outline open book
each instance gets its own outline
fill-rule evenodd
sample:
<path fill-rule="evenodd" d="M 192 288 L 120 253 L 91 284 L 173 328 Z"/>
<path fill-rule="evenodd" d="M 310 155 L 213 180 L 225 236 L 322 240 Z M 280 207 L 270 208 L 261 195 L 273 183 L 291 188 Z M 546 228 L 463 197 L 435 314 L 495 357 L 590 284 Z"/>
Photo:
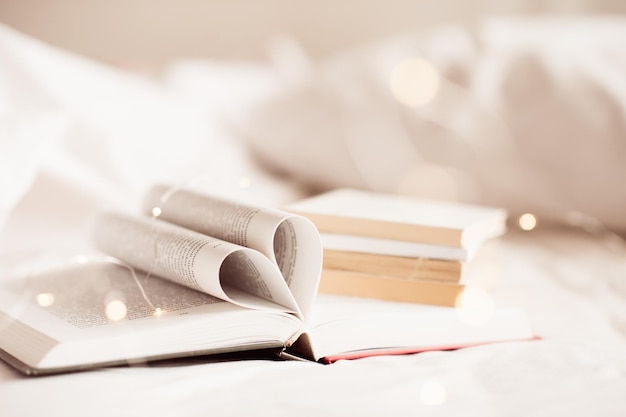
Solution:
<path fill-rule="evenodd" d="M 139 217 L 108 213 L 99 217 L 95 224 L 94 239 L 97 247 L 113 260 L 78 263 L 63 269 L 7 281 L 0 290 L 0 345 L 2 358 L 27 374 L 40 374 L 159 359 L 258 349 L 276 349 L 282 356 L 328 362 L 343 358 L 455 348 L 490 342 L 533 338 L 525 316 L 518 311 L 507 311 L 492 315 L 490 319 L 478 326 L 463 321 L 453 309 L 371 312 L 351 308 L 352 313 L 333 317 L 323 310 L 316 320 L 311 318 L 322 266 L 322 248 L 318 231 L 307 218 L 279 210 L 249 206 L 183 190 L 172 192 L 160 185 L 150 191 L 145 200 L 145 216 Z"/>

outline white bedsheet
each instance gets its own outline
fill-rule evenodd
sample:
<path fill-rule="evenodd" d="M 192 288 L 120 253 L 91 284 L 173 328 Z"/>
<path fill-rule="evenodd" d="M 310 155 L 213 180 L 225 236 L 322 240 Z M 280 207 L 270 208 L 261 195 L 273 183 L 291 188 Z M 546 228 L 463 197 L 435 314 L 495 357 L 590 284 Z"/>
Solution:
<path fill-rule="evenodd" d="M 3 416 L 134 415 L 327 415 L 616 416 L 626 415 L 626 248 L 606 235 L 577 230 L 541 228 L 531 232 L 512 231 L 502 241 L 496 253 L 497 282 L 492 293 L 496 307 L 524 307 L 540 340 L 489 345 L 453 351 L 346 361 L 326 366 L 312 363 L 260 360 L 191 362 L 161 366 L 124 367 L 27 379 L 0 362 L 0 412 Z M 276 79 L 261 67 L 212 65 L 179 67 L 166 86 L 119 73 L 50 49 L 0 27 L 0 114 L 2 187 L 0 221 L 0 272 L 2 276 L 44 266 L 84 247 L 85 220 L 96 210 L 112 206 L 133 211 L 142 190 L 159 179 L 181 182 L 209 174 L 204 189 L 275 205 L 298 197 L 304 192 L 292 183 L 272 177 L 250 162 L 244 149 L 218 119 L 208 117 L 206 109 L 231 111 L 256 101 L 275 88 Z M 185 89 L 183 71 L 201 71 L 204 83 L 192 85 L 195 94 L 178 95 Z M 340 297 L 320 296 L 318 308 L 344 306 Z"/>
<path fill-rule="evenodd" d="M 85 415 L 206 415 L 213 412 L 222 415 L 378 415 L 551 416 L 622 416 L 626 411 L 626 279 L 625 253 L 614 253 L 599 244 L 598 239 L 576 233 L 549 230 L 507 235 L 498 251 L 502 277 L 493 296 L 497 306 L 521 306 L 525 308 L 541 341 L 496 344 L 447 352 L 436 352 L 405 356 L 372 358 L 326 365 L 311 363 L 254 360 L 250 361 L 199 363 L 154 367 L 115 368 L 74 374 L 35 378 L 22 377 L 4 364 L 0 364 L 0 401 L 4 415 L 46 415 L 50 416 Z M 321 305 L 339 302 L 335 297 L 321 297 Z"/>

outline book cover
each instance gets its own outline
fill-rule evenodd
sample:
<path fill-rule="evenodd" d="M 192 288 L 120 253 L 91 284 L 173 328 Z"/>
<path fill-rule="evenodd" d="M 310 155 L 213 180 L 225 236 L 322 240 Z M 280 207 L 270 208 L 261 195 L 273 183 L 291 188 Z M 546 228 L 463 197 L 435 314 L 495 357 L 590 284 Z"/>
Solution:
<path fill-rule="evenodd" d="M 506 211 L 502 209 L 465 204 L 429 200 L 406 196 L 343 188 L 335 190 L 300 201 L 288 206 L 288 210 L 307 217 L 313 222 L 322 234 L 356 236 L 461 248 L 473 248 L 486 240 L 503 234 L 506 228 Z"/>

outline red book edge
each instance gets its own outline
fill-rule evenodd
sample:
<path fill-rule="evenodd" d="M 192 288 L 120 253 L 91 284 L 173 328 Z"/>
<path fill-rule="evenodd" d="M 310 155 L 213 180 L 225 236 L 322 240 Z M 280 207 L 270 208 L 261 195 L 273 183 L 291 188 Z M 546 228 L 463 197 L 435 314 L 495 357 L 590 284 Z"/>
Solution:
<path fill-rule="evenodd" d="M 326 364 L 331 364 L 340 360 L 349 360 L 360 359 L 369 357 L 395 355 L 402 355 L 419 353 L 431 351 L 448 351 L 471 347 L 497 343 L 503 343 L 517 341 L 529 341 L 542 340 L 542 338 L 537 336 L 527 339 L 510 340 L 504 341 L 484 342 L 461 344 L 421 347 L 394 348 L 369 350 L 349 352 L 341 354 L 327 356 L 320 359 L 320 362 Z"/>

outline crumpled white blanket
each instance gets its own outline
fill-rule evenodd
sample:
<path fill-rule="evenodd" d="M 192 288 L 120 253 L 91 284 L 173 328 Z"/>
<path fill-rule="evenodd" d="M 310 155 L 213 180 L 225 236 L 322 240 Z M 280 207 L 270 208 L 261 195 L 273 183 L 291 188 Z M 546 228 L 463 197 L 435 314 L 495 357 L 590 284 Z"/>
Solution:
<path fill-rule="evenodd" d="M 26 236 L 31 251 L 51 244 L 37 231 L 45 224 L 64 234 L 67 245 L 84 237 L 84 224 L 92 213 L 105 208 L 133 210 L 147 187 L 157 181 L 176 183 L 202 182 L 208 190 L 271 204 L 299 197 L 302 191 L 253 164 L 241 139 L 272 169 L 319 188 L 344 185 L 503 206 L 515 214 L 528 211 L 561 219 L 571 211 L 580 212 L 609 226 L 625 229 L 626 189 L 620 185 L 626 174 L 626 64 L 624 19 L 488 20 L 473 32 L 454 27 L 435 30 L 423 36 L 406 35 L 348 51 L 322 63 L 311 64 L 284 45 L 274 55 L 276 65 L 220 63 L 175 63 L 160 80 L 131 75 L 49 47 L 0 25 L 0 228 L 4 228 L 0 252 L 15 253 L 21 246 L 12 236 Z M 422 89 L 426 89 L 426 100 L 414 106 L 390 87 L 392 71 L 406 57 L 422 59 Z"/>
<path fill-rule="evenodd" d="M 194 187 L 233 198 L 250 200 L 262 205 L 272 205 L 294 199 L 302 195 L 297 186 L 279 180 L 250 162 L 246 148 L 232 133 L 232 127 L 224 123 L 252 103 L 276 89 L 277 78 L 267 65 L 225 64 L 214 62 L 173 64 L 160 79 L 126 73 L 52 47 L 0 25 L 0 257 L 5 265 L 15 259 L 37 256 L 56 251 L 72 253 L 88 247 L 89 219 L 101 210 L 137 211 L 145 189 L 157 182 Z"/>
<path fill-rule="evenodd" d="M 249 144 L 266 163 L 323 189 L 346 185 L 439 198 L 468 201 L 506 207 L 515 214 L 531 212 L 552 220 L 564 218 L 570 212 L 582 213 L 609 226 L 626 230 L 626 189 L 622 184 L 626 176 L 626 61 L 626 19 L 603 17 L 596 18 L 488 19 L 472 30 L 459 27 L 436 28 L 426 33 L 402 35 L 351 50 L 318 64 L 302 65 L 299 78 L 270 101 L 263 103 L 244 124 Z"/>

